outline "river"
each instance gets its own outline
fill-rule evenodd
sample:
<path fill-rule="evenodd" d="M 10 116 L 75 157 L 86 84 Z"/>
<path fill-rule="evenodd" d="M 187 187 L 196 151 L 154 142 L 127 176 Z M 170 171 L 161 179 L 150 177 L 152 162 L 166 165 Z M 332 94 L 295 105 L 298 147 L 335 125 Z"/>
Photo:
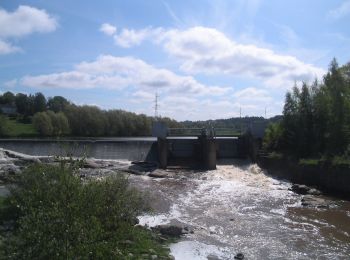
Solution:
<path fill-rule="evenodd" d="M 200 172 L 175 169 L 177 178 L 158 179 L 141 176 L 131 176 L 131 181 L 142 189 L 151 193 L 152 203 L 155 210 L 152 214 L 139 217 L 142 225 L 154 226 L 162 224 L 174 224 L 186 226 L 194 230 L 194 234 L 188 234 L 170 246 L 171 254 L 177 259 L 181 260 L 192 259 L 227 259 L 233 259 L 238 252 L 244 253 L 245 259 L 349 259 L 350 253 L 350 202 L 325 196 L 320 196 L 330 205 L 326 208 L 306 207 L 301 205 L 302 196 L 289 190 L 291 183 L 275 179 L 267 175 L 256 165 L 245 161 L 233 160 L 217 165 L 217 170 Z"/>

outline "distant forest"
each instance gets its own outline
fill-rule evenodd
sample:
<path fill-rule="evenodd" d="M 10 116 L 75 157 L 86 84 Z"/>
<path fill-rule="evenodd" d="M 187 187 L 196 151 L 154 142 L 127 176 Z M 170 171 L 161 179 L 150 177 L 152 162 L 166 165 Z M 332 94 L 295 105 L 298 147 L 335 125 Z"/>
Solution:
<path fill-rule="evenodd" d="M 0 115 L 0 136 L 13 136 L 12 132 L 23 126 L 32 124 L 36 131 L 29 133 L 25 132 L 19 135 L 26 136 L 33 136 L 37 135 L 44 136 L 82 136 L 86 137 L 90 136 L 94 137 L 105 136 L 150 136 L 152 126 L 153 118 L 142 114 L 137 114 L 121 110 L 103 110 L 95 106 L 90 106 L 86 105 L 80 106 L 74 104 L 63 97 L 57 96 L 47 98 L 41 93 L 37 93 L 33 95 L 28 95 L 20 93 L 14 94 L 9 91 L 0 96 L 0 109 L 3 115 Z M 181 124 L 167 117 L 163 117 L 159 119 L 170 127 L 181 127 Z"/>
<path fill-rule="evenodd" d="M 121 136 L 150 136 L 154 118 L 141 114 L 137 114 L 121 110 L 103 110 L 95 106 L 90 106 L 86 105 L 80 106 L 74 104 L 61 96 L 56 96 L 47 98 L 40 92 L 33 95 L 28 95 L 20 93 L 7 92 L 0 96 L 0 120 L 0 136 L 20 136 L 24 137 L 33 136 L 80 136 L 84 137 Z M 219 128 L 230 128 L 234 131 L 241 131 L 246 129 L 252 123 L 267 122 L 275 122 L 281 119 L 277 116 L 268 120 L 261 117 L 250 117 L 223 119 L 202 121 L 190 121 L 178 122 L 172 119 L 164 117 L 157 119 L 163 122 L 169 127 L 176 128 L 200 128 L 212 126 Z M 20 130 L 32 127 L 32 131 Z"/>

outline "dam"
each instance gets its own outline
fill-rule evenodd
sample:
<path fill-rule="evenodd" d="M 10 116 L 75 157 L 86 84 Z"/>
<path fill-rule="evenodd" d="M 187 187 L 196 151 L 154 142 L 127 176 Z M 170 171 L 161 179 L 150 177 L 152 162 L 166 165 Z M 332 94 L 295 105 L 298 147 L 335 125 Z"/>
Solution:
<path fill-rule="evenodd" d="M 60 138 L 4 139 L 0 139 L 0 147 L 6 149 L 30 155 L 39 156 L 64 156 L 83 157 L 101 159 L 119 159 L 133 161 L 140 161 L 157 162 L 160 168 L 166 168 L 170 166 L 184 166 L 192 168 L 215 169 L 217 159 L 254 157 L 254 152 L 257 146 L 255 141 L 260 140 L 247 133 L 235 135 L 231 133 L 225 135 L 221 128 L 221 134 L 215 129 L 198 128 L 186 129 L 176 129 L 168 128 L 162 124 L 155 124 L 153 128 L 153 137 L 121 137 L 99 138 Z"/>

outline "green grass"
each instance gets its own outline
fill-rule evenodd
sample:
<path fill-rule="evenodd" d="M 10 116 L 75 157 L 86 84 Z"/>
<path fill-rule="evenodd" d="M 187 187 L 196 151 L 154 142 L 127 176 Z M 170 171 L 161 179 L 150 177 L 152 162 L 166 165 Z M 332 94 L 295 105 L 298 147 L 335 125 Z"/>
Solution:
<path fill-rule="evenodd" d="M 8 121 L 8 130 L 9 128 L 8 135 L 10 137 L 22 137 L 37 136 L 39 135 L 32 123 L 21 123 L 14 119 L 12 119 Z"/>
<path fill-rule="evenodd" d="M 283 154 L 282 153 L 274 152 L 276 151 L 269 153 L 267 157 L 271 159 L 281 159 L 283 158 Z"/>
<path fill-rule="evenodd" d="M 318 165 L 320 161 L 320 159 L 310 158 L 305 159 L 304 157 L 304 159 L 300 159 L 299 161 L 299 165 Z"/>

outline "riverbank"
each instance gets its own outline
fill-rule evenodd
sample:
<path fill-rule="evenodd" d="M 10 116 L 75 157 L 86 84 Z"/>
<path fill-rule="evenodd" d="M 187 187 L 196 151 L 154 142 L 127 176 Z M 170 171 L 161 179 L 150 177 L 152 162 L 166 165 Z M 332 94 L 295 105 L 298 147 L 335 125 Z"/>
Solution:
<path fill-rule="evenodd" d="M 270 176 L 248 160 L 222 160 L 218 162 L 217 169 L 212 171 L 189 170 L 180 168 L 163 170 L 156 168 L 154 164 L 136 163 L 126 160 L 106 160 L 87 158 L 79 173 L 80 178 L 85 181 L 99 179 L 103 180 L 106 176 L 125 173 L 132 187 L 149 194 L 152 212 L 138 216 L 139 224 L 157 232 L 182 234 L 178 239 L 169 245 L 171 255 L 182 260 L 233 259 L 241 253 L 248 259 L 306 259 L 329 258 L 346 259 L 350 252 L 350 202 L 322 195 L 304 195 L 294 192 L 290 183 Z M 15 171 L 15 167 L 21 168 L 33 161 L 54 164 L 57 158 L 46 156 L 29 156 L 2 149 L 3 155 L 1 167 Z M 3 177 L 11 178 L 13 173 Z"/>
<path fill-rule="evenodd" d="M 329 162 L 325 162 L 321 164 L 311 164 L 301 163 L 298 161 L 289 159 L 282 157 L 259 156 L 257 159 L 257 164 L 272 176 L 288 180 L 294 183 L 303 184 L 316 187 L 326 193 L 343 197 L 350 198 L 350 168 L 348 164 L 343 164 L 334 165 Z"/>

